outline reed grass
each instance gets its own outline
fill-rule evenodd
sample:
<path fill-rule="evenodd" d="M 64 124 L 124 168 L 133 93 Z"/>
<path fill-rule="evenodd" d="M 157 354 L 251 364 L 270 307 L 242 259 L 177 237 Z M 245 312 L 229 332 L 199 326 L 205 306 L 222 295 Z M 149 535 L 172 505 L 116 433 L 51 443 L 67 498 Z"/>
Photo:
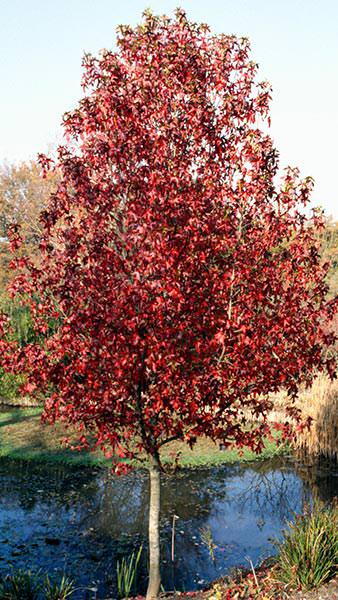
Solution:
<path fill-rule="evenodd" d="M 143 546 L 141 545 L 137 553 L 133 552 L 130 557 L 123 557 L 121 562 L 117 561 L 117 589 L 119 598 L 128 598 L 135 582 L 137 573 L 138 566 L 142 552 Z"/>
<path fill-rule="evenodd" d="M 18 570 L 5 576 L 0 583 L 0 600 L 39 600 L 40 591 L 40 587 L 38 576 L 30 571 Z"/>
<path fill-rule="evenodd" d="M 42 575 L 40 570 L 36 573 L 19 569 L 8 574 L 3 577 L 0 582 L 0 600 L 69 600 L 76 590 L 74 583 L 71 579 L 63 575 L 60 581 L 51 580 L 48 574 L 41 580 Z"/>
<path fill-rule="evenodd" d="M 299 399 L 298 403 L 304 417 L 311 417 L 312 423 L 310 429 L 306 429 L 298 435 L 295 444 L 295 448 L 299 451 L 312 456 L 323 456 L 337 460 L 338 458 L 338 380 L 331 381 L 326 375 L 320 375 L 316 379 L 310 389 L 304 390 Z"/>
<path fill-rule="evenodd" d="M 66 600 L 72 596 L 76 590 L 75 586 L 74 581 L 63 575 L 59 582 L 51 580 L 49 576 L 50 575 L 46 575 L 44 586 L 44 596 L 45 600 Z"/>
<path fill-rule="evenodd" d="M 323 374 L 319 374 L 310 388 L 301 390 L 295 405 L 301 410 L 302 416 L 302 420 L 306 420 L 309 416 L 312 420 L 310 428 L 298 433 L 296 438 L 293 443 L 295 450 L 302 454 L 314 457 L 324 457 L 338 461 L 338 380 L 331 381 L 328 376 Z M 291 403 L 286 392 L 281 392 L 271 395 L 270 399 L 273 401 L 274 409 L 268 416 L 269 421 L 274 422 L 284 422 L 287 418 L 285 408 Z"/>

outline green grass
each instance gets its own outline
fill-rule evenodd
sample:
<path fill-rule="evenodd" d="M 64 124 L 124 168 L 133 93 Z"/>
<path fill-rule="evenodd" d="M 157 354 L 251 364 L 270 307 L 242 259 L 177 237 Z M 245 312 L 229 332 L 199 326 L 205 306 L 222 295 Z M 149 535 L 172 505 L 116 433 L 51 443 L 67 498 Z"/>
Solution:
<path fill-rule="evenodd" d="M 52 579 L 47 575 L 42 579 L 41 571 L 34 573 L 19 569 L 12 572 L 0 578 L 0 600 L 66 600 L 72 596 L 76 589 L 73 581 L 64 575 L 59 581 Z"/>
<path fill-rule="evenodd" d="M 6 457 L 19 460 L 69 464 L 83 466 L 111 466 L 111 460 L 105 458 L 100 451 L 91 452 L 83 451 L 79 452 L 62 447 L 62 438 L 66 436 L 71 438 L 72 434 L 60 423 L 53 426 L 42 424 L 40 420 L 42 410 L 39 406 L 34 408 L 14 409 L 0 413 L 0 457 Z M 236 449 L 222 451 L 212 441 L 202 437 L 197 442 L 193 450 L 181 442 L 175 442 L 164 447 L 162 458 L 165 464 L 173 463 L 173 457 L 179 454 L 179 464 L 183 467 L 191 467 L 191 468 L 222 465 L 228 463 L 253 461 L 271 458 L 286 451 L 286 448 L 266 439 L 264 451 L 258 455 L 245 449 L 241 456 Z"/>
<path fill-rule="evenodd" d="M 65 448 L 62 444 L 62 438 L 69 434 L 61 423 L 53 426 L 42 424 L 40 419 L 42 411 L 40 407 L 22 409 L 20 408 L 0 413 L 0 457 L 4 457 L 19 460 L 66 464 L 84 466 L 107 466 L 111 463 L 104 457 L 102 453 L 80 452 Z"/>
<path fill-rule="evenodd" d="M 277 564 L 277 573 L 281 581 L 285 582 L 293 589 L 301 588 L 306 590 L 318 587 L 331 579 L 337 573 L 338 563 L 338 505 L 324 506 L 318 504 L 311 510 L 307 511 L 302 515 L 296 516 L 295 523 L 289 523 L 289 529 L 284 532 L 283 540 L 277 544 L 278 549 Z"/>
<path fill-rule="evenodd" d="M 19 570 L 3 578 L 0 584 L 0 600 L 39 600 L 40 585 L 37 576 L 29 571 Z"/>
<path fill-rule="evenodd" d="M 235 449 L 220 450 L 217 444 L 206 438 L 200 438 L 192 450 L 185 444 L 181 442 L 174 443 L 165 448 L 162 460 L 166 465 L 172 461 L 171 455 L 179 451 L 179 464 L 185 467 L 194 467 L 215 466 L 238 462 L 249 462 L 268 459 L 284 454 L 290 450 L 285 446 L 277 446 L 276 442 L 265 439 L 265 447 L 261 453 L 257 454 L 248 449 L 243 449 L 241 454 Z"/>

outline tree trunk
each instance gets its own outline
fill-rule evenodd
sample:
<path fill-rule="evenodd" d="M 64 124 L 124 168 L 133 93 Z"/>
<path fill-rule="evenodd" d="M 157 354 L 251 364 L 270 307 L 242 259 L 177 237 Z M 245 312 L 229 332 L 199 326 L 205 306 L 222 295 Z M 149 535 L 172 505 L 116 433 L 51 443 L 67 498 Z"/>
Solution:
<path fill-rule="evenodd" d="M 150 494 L 149 517 L 149 579 L 146 600 L 149 600 L 158 598 L 161 580 L 160 579 L 160 542 L 159 529 L 160 507 L 160 467 L 158 461 L 155 457 L 151 456 L 149 457 L 150 463 L 149 469 L 150 483 Z"/>

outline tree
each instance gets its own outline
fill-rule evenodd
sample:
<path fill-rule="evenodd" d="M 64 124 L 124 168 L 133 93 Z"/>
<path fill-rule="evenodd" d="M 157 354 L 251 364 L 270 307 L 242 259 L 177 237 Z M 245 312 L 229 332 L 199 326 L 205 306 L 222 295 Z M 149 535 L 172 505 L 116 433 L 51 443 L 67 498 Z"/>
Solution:
<path fill-rule="evenodd" d="M 40 230 L 39 216 L 41 211 L 45 206 L 47 199 L 55 186 L 57 176 L 50 173 L 45 179 L 41 177 L 41 168 L 35 160 L 16 164 L 4 164 L 0 166 L 0 288 L 4 287 L 8 279 L 10 271 L 8 267 L 11 257 L 8 247 L 7 238 L 8 228 L 15 223 L 21 225 L 26 244 L 25 251 L 32 255 L 37 255 L 41 229 Z"/>
<path fill-rule="evenodd" d="M 332 360 L 325 360 L 324 351 L 335 339 L 327 329 L 335 303 L 326 301 L 325 266 L 321 265 L 316 238 L 323 221 L 319 212 L 307 217 L 301 207 L 308 202 L 313 180 L 300 180 L 297 169 L 287 169 L 280 189 L 275 183 L 279 157 L 262 124 L 269 116 L 270 86 L 256 82 L 257 65 L 250 61 L 248 40 L 224 35 L 212 35 L 207 26 L 189 22 L 181 9 L 173 20 L 146 12 L 141 26 L 120 26 L 116 52 L 104 51 L 99 58 L 85 55 L 83 85 L 86 94 L 75 110 L 63 117 L 67 143 L 58 150 L 57 166 L 62 178 L 42 215 L 41 268 L 20 258 L 16 265 L 21 271 L 11 286 L 12 294 L 25 293 L 38 335 L 45 335 L 44 342 L 27 344 L 23 350 L 3 338 L 2 351 L 4 367 L 27 373 L 26 392 L 40 391 L 46 395 L 44 415 L 46 421 L 64 420 L 82 429 L 80 442 L 85 448 L 93 437 L 97 445 L 121 459 L 115 470 L 125 469 L 123 460 L 146 457 L 150 475 L 149 556 L 150 569 L 147 598 L 157 598 L 160 583 L 159 560 L 159 527 L 161 448 L 172 440 L 183 440 L 192 446 L 202 434 L 226 445 L 248 446 L 259 452 L 270 429 L 266 416 L 272 406 L 268 395 L 284 386 L 290 394 L 290 416 L 298 417 L 291 404 L 301 383 L 310 384 L 316 370 L 334 369 Z M 20 243 L 20 232 L 13 227 L 11 241 L 14 250 Z M 51 319 L 60 323 L 52 335 L 47 327 Z M 41 156 L 41 163 L 47 172 L 51 161 Z M 283 424 L 284 435 L 290 435 L 291 425 Z"/>
<path fill-rule="evenodd" d="M 330 290 L 330 295 L 333 297 L 337 295 L 338 289 L 338 223 L 330 219 L 326 219 L 325 228 L 320 234 L 321 248 L 321 253 L 324 259 L 330 262 L 330 267 L 327 280 Z"/>

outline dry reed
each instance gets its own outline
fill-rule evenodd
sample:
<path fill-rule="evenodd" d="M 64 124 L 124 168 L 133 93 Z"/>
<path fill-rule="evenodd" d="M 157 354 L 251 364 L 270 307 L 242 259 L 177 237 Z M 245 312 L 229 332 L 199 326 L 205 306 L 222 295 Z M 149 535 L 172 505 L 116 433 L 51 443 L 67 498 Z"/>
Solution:
<path fill-rule="evenodd" d="M 297 400 L 294 405 L 301 410 L 303 421 L 311 416 L 312 422 L 311 427 L 297 434 L 294 446 L 296 450 L 310 456 L 321 456 L 333 459 L 338 460 L 338 379 L 331 381 L 328 376 L 320 374 L 314 381 L 310 388 L 301 390 Z M 283 422 L 291 419 L 286 415 L 285 408 L 291 404 L 286 392 L 281 391 L 270 396 L 270 399 L 273 404 L 273 408 L 267 416 L 268 421 L 273 422 Z M 251 419 L 248 411 L 242 411 L 246 418 Z"/>
<path fill-rule="evenodd" d="M 319 375 L 314 382 L 311 388 L 305 390 L 300 394 L 298 402 L 299 407 L 302 411 L 303 417 L 310 417 L 313 419 L 312 424 L 309 430 L 305 430 L 296 437 L 295 448 L 310 455 L 319 456 L 325 456 L 337 460 L 338 458 L 338 380 L 331 381 L 326 375 Z"/>

